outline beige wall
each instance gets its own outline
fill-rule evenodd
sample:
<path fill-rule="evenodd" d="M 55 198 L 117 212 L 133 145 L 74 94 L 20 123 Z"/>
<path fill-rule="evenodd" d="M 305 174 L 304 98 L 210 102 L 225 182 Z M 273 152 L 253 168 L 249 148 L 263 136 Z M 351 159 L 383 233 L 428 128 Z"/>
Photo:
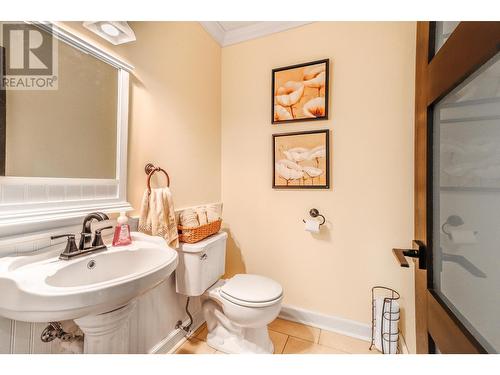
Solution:
<path fill-rule="evenodd" d="M 127 198 L 137 212 L 146 182 L 144 166 L 149 161 L 168 170 L 176 207 L 185 207 L 210 202 L 220 201 L 221 183 L 221 128 L 220 124 L 221 48 L 203 29 L 197 22 L 130 22 L 138 41 L 120 46 L 113 46 L 85 29 L 80 22 L 68 22 L 65 26 L 129 62 L 135 67 L 131 81 L 130 100 Z M 163 177 L 158 180 L 154 177 L 152 181 L 165 184 Z"/>
<path fill-rule="evenodd" d="M 284 287 L 286 304 L 370 324 L 370 288 L 375 285 L 384 285 L 397 289 L 402 295 L 402 305 L 405 312 L 402 325 L 409 348 L 414 353 L 413 271 L 399 267 L 391 252 L 392 247 L 410 245 L 413 231 L 413 148 L 415 23 L 375 23 L 321 22 L 224 48 L 222 54 L 222 192 L 225 209 L 225 223 L 230 232 L 228 255 L 228 273 L 245 272 L 264 274 L 279 281 Z M 275 126 L 271 126 L 271 68 L 315 60 L 331 58 L 330 119 L 326 121 Z M 272 190 L 272 154 L 271 133 L 331 128 L 332 188 L 326 191 Z M 302 220 L 313 206 L 327 217 L 328 223 L 319 236 L 304 232 Z"/>

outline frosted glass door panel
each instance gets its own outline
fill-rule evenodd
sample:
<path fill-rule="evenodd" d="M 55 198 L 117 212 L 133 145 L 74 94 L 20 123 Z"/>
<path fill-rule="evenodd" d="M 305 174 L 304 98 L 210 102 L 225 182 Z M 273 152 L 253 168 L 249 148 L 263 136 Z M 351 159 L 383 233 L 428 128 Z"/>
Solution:
<path fill-rule="evenodd" d="M 500 58 L 498 54 L 462 84 L 445 97 L 434 107 L 433 132 L 433 288 L 441 298 L 488 352 L 498 353 L 500 349 L 500 150 Z"/>

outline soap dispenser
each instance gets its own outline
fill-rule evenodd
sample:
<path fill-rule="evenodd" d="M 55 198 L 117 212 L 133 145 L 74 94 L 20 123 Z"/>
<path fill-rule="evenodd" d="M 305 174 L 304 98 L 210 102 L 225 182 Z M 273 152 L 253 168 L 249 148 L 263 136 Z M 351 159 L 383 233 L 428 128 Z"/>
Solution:
<path fill-rule="evenodd" d="M 123 211 L 117 219 L 117 225 L 116 225 L 112 244 L 115 246 L 123 246 L 128 245 L 132 243 L 130 232 L 130 227 L 128 223 L 128 218 Z"/>

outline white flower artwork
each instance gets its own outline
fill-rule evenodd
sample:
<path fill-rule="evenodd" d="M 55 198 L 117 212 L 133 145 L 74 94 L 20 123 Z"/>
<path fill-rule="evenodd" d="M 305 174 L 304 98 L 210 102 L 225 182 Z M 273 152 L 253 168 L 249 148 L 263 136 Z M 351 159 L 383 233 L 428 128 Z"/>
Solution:
<path fill-rule="evenodd" d="M 282 134 L 274 134 L 274 176 L 273 187 L 278 188 L 329 188 L 329 178 L 328 167 L 329 163 L 328 144 L 328 130 Z"/>

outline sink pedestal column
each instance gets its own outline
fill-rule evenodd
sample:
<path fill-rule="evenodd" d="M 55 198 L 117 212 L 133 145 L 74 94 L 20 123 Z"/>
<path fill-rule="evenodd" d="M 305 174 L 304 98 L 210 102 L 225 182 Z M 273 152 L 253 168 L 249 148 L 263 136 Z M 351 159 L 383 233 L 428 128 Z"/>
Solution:
<path fill-rule="evenodd" d="M 84 348 L 83 352 L 86 354 L 129 354 L 130 328 L 130 316 L 136 305 L 136 301 L 133 301 L 126 305 L 113 311 L 97 315 L 86 316 L 75 320 L 75 322 L 84 333 Z"/>

